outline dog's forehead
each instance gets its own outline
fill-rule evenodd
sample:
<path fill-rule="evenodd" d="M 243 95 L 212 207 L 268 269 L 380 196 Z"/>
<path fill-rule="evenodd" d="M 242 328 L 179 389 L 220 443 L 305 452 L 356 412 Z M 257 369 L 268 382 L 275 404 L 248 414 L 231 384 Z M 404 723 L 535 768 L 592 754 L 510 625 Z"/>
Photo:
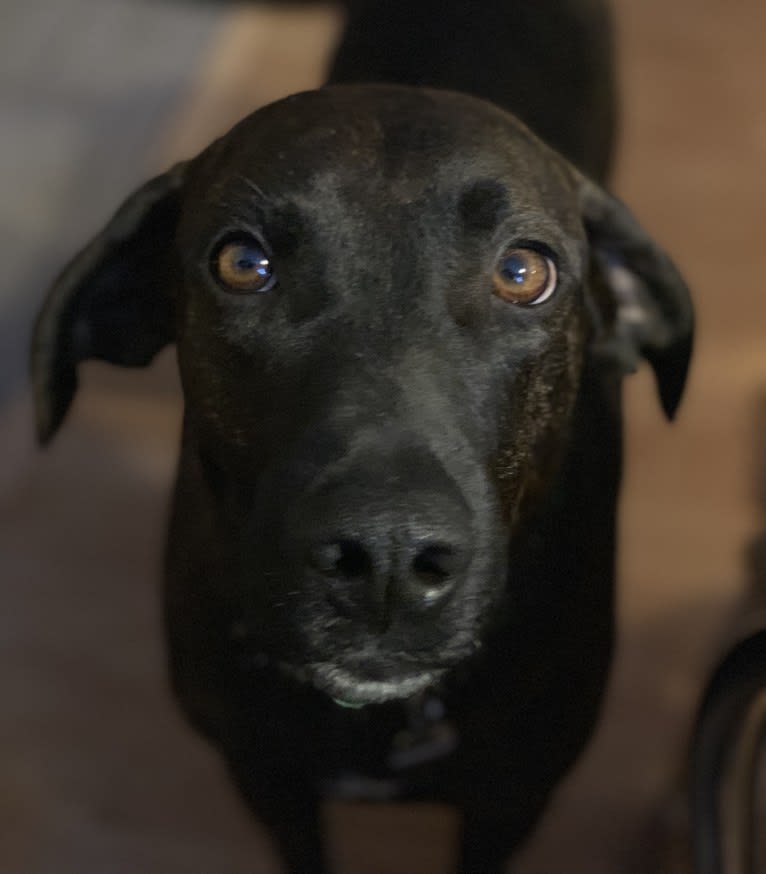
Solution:
<path fill-rule="evenodd" d="M 405 203 L 471 188 L 474 183 L 490 179 L 501 181 L 503 194 L 513 205 L 535 206 L 564 215 L 576 212 L 572 178 L 565 161 L 541 143 L 514 117 L 483 100 L 455 93 L 405 87 L 403 86 L 338 86 L 295 95 L 261 109 L 243 121 L 199 158 L 199 172 L 208 191 L 217 192 L 221 203 L 231 203 L 249 190 L 271 199 L 321 197 L 329 188 L 353 198 L 368 195 Z"/>

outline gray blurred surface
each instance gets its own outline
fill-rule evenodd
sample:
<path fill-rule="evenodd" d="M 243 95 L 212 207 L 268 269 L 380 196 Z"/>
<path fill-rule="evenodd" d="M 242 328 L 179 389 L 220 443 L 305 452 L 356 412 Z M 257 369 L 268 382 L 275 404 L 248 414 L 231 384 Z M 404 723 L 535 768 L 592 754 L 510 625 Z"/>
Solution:
<path fill-rule="evenodd" d="M 26 351 L 29 321 L 49 282 L 62 263 L 112 213 L 119 202 L 154 167 L 152 154 L 169 117 L 185 94 L 222 17 L 216 6 L 141 0 L 4 0 L 0 8 L 0 258 L 4 267 L 0 276 L 0 411 L 20 391 L 26 369 Z"/>

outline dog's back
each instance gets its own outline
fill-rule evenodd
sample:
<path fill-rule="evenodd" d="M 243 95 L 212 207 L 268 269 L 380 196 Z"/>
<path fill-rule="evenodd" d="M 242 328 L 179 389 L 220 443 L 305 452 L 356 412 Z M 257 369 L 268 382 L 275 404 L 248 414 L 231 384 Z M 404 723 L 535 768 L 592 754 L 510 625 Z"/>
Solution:
<path fill-rule="evenodd" d="M 603 181 L 608 173 L 613 148 L 615 120 L 615 76 L 612 59 L 611 17 L 605 0 L 495 0 L 479 3 L 468 0 L 352 0 L 349 22 L 329 77 L 331 82 L 383 82 L 443 88 L 473 94 L 508 109 L 528 124 L 535 132 L 591 176 Z"/>

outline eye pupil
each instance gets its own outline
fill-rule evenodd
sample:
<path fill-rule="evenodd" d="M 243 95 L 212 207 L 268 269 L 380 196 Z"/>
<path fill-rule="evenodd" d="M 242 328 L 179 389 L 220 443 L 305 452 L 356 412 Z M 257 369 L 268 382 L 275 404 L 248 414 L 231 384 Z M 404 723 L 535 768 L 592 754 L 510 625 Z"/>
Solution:
<path fill-rule="evenodd" d="M 244 248 L 242 252 L 234 262 L 235 269 L 245 272 L 255 271 L 260 273 L 268 267 L 268 260 L 262 257 L 262 253 Z"/>
<path fill-rule="evenodd" d="M 254 250 L 243 247 L 243 251 L 236 263 L 239 268 L 245 270 L 256 269 L 268 265 L 268 261 L 259 250 Z"/>
<path fill-rule="evenodd" d="M 529 268 L 522 258 L 514 255 L 506 258 L 503 264 L 502 271 L 503 276 L 513 282 L 520 284 L 524 283 Z"/>

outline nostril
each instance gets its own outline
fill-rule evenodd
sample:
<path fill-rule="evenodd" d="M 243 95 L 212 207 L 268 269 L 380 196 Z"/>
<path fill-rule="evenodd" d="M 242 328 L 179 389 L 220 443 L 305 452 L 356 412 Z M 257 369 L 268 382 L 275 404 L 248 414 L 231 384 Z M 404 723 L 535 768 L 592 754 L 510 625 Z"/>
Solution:
<path fill-rule="evenodd" d="M 354 578 L 368 575 L 372 569 L 372 561 L 370 556 L 363 546 L 353 541 L 341 541 L 337 544 L 340 553 L 336 564 L 337 573 L 348 578 Z"/>
<path fill-rule="evenodd" d="M 415 576 L 422 585 L 428 588 L 437 590 L 445 588 L 451 584 L 451 579 L 459 569 L 460 561 L 459 556 L 452 547 L 440 544 L 430 544 L 420 550 L 413 560 L 412 567 Z"/>
<path fill-rule="evenodd" d="M 349 579 L 359 578 L 368 575 L 372 569 L 372 562 L 368 553 L 362 545 L 354 541 L 348 540 L 339 540 L 322 543 L 313 547 L 309 550 L 309 562 L 316 570 L 325 575 L 343 577 Z"/>

